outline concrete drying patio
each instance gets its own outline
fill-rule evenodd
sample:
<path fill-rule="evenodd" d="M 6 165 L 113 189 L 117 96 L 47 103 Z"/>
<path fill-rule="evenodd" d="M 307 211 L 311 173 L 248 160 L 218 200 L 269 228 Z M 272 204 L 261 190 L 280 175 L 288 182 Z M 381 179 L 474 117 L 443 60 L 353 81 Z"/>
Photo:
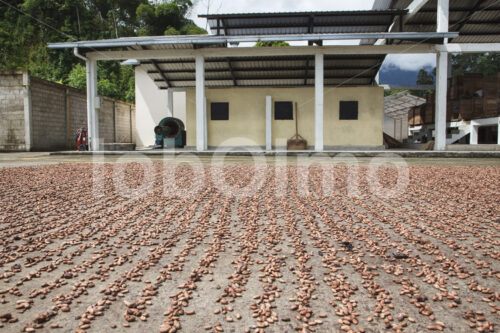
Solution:
<path fill-rule="evenodd" d="M 368 332 L 395 331 L 418 332 L 432 330 L 493 332 L 500 324 L 500 213 L 499 208 L 500 168 L 497 160 L 426 160 L 426 165 L 409 164 L 409 187 L 395 198 L 379 197 L 371 192 L 369 170 L 360 162 L 358 196 L 351 195 L 345 166 L 334 166 L 328 179 L 334 180 L 334 189 L 326 194 L 321 189 L 322 174 L 318 167 L 310 167 L 308 180 L 304 182 L 304 169 L 292 163 L 276 167 L 271 163 L 255 165 L 237 160 L 228 161 L 222 169 L 205 161 L 197 171 L 205 176 L 198 190 L 189 189 L 194 174 L 186 169 L 178 169 L 176 197 L 171 194 L 172 183 L 162 181 L 173 169 L 173 163 L 152 162 L 152 191 L 127 192 L 122 188 L 137 187 L 143 182 L 143 159 L 131 157 L 122 165 L 125 187 L 113 181 L 117 163 L 94 164 L 89 156 L 54 156 L 27 154 L 7 162 L 4 154 L 0 159 L 5 167 L 0 169 L 0 252 L 0 331 L 109 332 L 198 332 L 206 330 L 212 332 L 330 332 L 345 331 Z M 396 174 L 393 168 L 379 168 L 379 179 L 385 187 L 393 186 Z M 244 187 L 254 176 L 264 184 L 257 191 Z M 218 182 L 223 177 L 230 188 L 224 190 Z M 93 176 L 102 180 L 93 186 Z M 103 162 L 113 162 L 109 155 Z"/>

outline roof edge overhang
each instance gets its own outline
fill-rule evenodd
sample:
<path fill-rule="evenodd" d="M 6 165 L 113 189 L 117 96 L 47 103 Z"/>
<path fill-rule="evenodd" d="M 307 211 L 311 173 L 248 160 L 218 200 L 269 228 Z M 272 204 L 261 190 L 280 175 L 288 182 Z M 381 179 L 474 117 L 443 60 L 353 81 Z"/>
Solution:
<path fill-rule="evenodd" d="M 256 13 L 238 13 L 216 14 L 202 14 L 197 16 L 201 18 L 214 19 L 237 18 L 262 18 L 285 17 L 305 17 L 313 15 L 316 16 L 331 16 L 348 15 L 352 16 L 383 15 L 404 15 L 408 13 L 408 10 L 404 9 L 386 9 L 384 10 L 368 10 L 346 11 L 313 11 L 291 12 L 278 12 Z"/>
<path fill-rule="evenodd" d="M 331 34 L 294 34 L 260 35 L 238 36 L 191 35 L 187 36 L 161 36 L 139 37 L 133 37 L 103 40 L 85 41 L 53 43 L 48 43 L 48 47 L 52 49 L 71 48 L 113 48 L 139 46 L 159 45 L 188 44 L 221 45 L 250 42 L 286 41 L 286 42 L 309 41 L 334 41 L 371 39 L 406 40 L 424 41 L 429 40 L 441 40 L 447 38 L 454 38 L 460 35 L 456 32 L 404 32 L 390 33 L 384 32 L 382 33 L 353 33 Z"/>

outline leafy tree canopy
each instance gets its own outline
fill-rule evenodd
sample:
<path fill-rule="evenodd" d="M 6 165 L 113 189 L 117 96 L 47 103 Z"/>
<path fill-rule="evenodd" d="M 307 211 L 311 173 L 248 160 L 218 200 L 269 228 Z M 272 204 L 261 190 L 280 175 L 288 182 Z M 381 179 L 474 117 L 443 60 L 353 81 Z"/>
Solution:
<path fill-rule="evenodd" d="M 429 73 L 425 68 L 421 68 L 419 72 L 417 78 L 417 84 L 424 85 L 430 85 L 434 84 L 435 80 L 435 75 L 436 73 L 435 68 L 433 71 L 429 71 Z"/>
<path fill-rule="evenodd" d="M 483 54 L 456 54 L 452 55 L 452 60 L 451 60 L 453 68 L 452 72 L 454 76 L 458 75 L 462 75 L 466 73 L 480 73 L 486 76 L 496 76 L 500 71 L 500 53 L 487 53 Z"/>
<path fill-rule="evenodd" d="M 81 61 L 72 54 L 72 50 L 49 50 L 46 46 L 48 42 L 63 42 L 81 40 L 89 40 L 148 35 L 206 34 L 205 30 L 198 27 L 187 17 L 193 5 L 192 0 L 158 0 L 154 1 L 142 0 L 7 0 L 8 4 L 0 2 L 0 70 L 27 69 L 36 77 L 66 84 L 79 88 L 85 88 L 86 74 L 85 68 Z M 98 74 L 99 78 L 98 87 L 100 94 L 134 103 L 134 70 L 128 66 L 121 66 L 115 61 L 99 62 Z"/>
<path fill-rule="evenodd" d="M 277 47 L 290 46 L 290 44 L 284 41 L 274 41 L 266 42 L 260 41 L 255 44 L 255 47 Z"/>
<path fill-rule="evenodd" d="M 485 53 L 481 54 L 453 54 L 451 58 L 452 72 L 452 76 L 458 76 L 470 73 L 479 73 L 485 76 L 497 76 L 500 71 L 500 53 Z M 436 69 L 429 72 L 423 67 L 418 74 L 417 84 L 435 84 Z M 423 97 L 427 94 L 434 92 L 432 91 L 412 91 L 412 94 Z"/>
<path fill-rule="evenodd" d="M 436 74 L 436 70 L 435 68 L 432 70 L 428 71 L 424 68 L 422 68 L 418 73 L 417 78 L 417 82 L 415 82 L 419 85 L 434 85 L 435 81 Z M 425 98 L 426 95 L 431 94 L 435 91 L 432 90 L 411 90 L 410 92 L 412 95 L 421 97 Z"/>

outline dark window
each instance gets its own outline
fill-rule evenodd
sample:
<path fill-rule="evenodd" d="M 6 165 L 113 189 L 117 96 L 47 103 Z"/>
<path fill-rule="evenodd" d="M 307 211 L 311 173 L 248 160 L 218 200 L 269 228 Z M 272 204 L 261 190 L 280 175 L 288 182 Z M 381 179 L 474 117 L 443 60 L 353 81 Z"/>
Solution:
<path fill-rule="evenodd" d="M 222 102 L 219 102 L 215 103 L 211 103 L 211 120 L 229 120 L 229 103 Z"/>
<path fill-rule="evenodd" d="M 358 101 L 340 101 L 340 108 L 339 119 L 342 120 L 357 120 L 358 118 Z"/>
<path fill-rule="evenodd" d="M 293 103 L 291 102 L 275 102 L 275 115 L 274 119 L 277 120 L 293 120 Z"/>

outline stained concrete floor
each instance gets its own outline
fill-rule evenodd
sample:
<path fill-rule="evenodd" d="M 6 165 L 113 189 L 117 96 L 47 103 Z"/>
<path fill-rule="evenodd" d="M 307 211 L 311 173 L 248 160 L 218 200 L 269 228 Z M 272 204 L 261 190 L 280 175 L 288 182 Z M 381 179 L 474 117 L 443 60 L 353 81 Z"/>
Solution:
<path fill-rule="evenodd" d="M 1 155 L 3 165 L 31 167 L 0 168 L 0 332 L 175 332 L 178 326 L 181 332 L 388 332 L 492 332 L 500 326 L 500 250 L 499 207 L 500 169 L 496 160 L 416 160 L 409 163 L 433 163 L 409 166 L 410 180 L 406 191 L 393 198 L 371 194 L 366 167 L 360 168 L 359 195 L 351 195 L 343 166 L 335 167 L 335 186 L 329 194 L 321 192 L 322 176 L 317 169 L 311 170 L 307 191 L 301 191 L 304 184 L 297 166 L 288 166 L 285 181 L 269 168 L 257 168 L 249 164 L 250 158 L 231 158 L 227 166 L 227 179 L 236 186 L 242 185 L 256 173 L 266 185 L 244 197 L 234 196 L 242 191 L 225 191 L 209 176 L 196 193 L 191 190 L 191 174 L 184 172 L 179 175 L 176 196 L 165 190 L 163 172 L 173 166 L 154 162 L 154 185 L 151 192 L 139 189 L 128 197 L 112 180 L 116 164 L 108 163 L 103 169 L 102 182 L 92 189 L 95 161 L 90 157 L 55 157 L 44 154 Z M 124 169 L 125 183 L 135 187 L 141 183 L 142 163 L 130 163 Z M 383 184 L 390 185 L 395 176 L 394 170 L 382 168 L 380 178 Z M 129 156 L 122 161 L 145 162 L 145 157 Z M 212 175 L 217 169 L 205 164 L 205 173 Z M 330 163 L 329 158 L 311 158 L 319 163 Z M 491 163 L 486 166 L 470 166 L 471 163 Z M 115 161 L 117 157 L 104 157 L 105 162 Z"/>
<path fill-rule="evenodd" d="M 127 162 L 145 162 L 149 161 L 158 162 L 199 162 L 206 164 L 223 161 L 226 163 L 264 163 L 269 164 L 282 163 L 291 164 L 316 163 L 321 164 L 340 163 L 342 162 L 350 164 L 353 160 L 338 155 L 334 158 L 330 157 L 312 156 L 313 157 L 301 156 L 258 156 L 254 157 L 246 156 L 228 156 L 224 157 L 216 156 L 198 156 L 193 154 L 173 156 L 171 155 L 142 155 L 138 154 L 128 155 L 52 155 L 47 152 L 23 152 L 21 153 L 0 153 L 0 167 L 34 166 L 65 163 L 104 163 Z M 500 158 L 452 158 L 421 157 L 417 158 L 402 158 L 409 165 L 431 165 L 454 166 L 500 166 Z M 370 157 L 356 157 L 355 160 L 360 165 L 367 165 L 374 160 Z"/>

